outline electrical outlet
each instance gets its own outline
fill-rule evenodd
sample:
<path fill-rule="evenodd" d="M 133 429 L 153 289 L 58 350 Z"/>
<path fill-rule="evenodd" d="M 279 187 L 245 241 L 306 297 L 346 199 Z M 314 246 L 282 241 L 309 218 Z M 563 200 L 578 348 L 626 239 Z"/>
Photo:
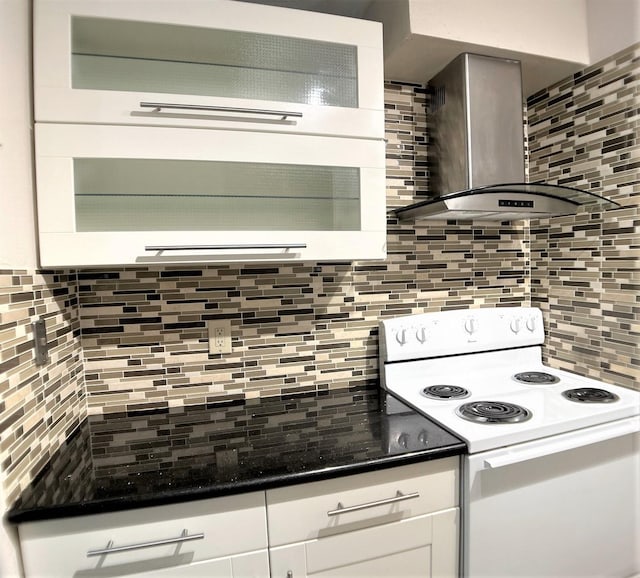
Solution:
<path fill-rule="evenodd" d="M 35 365 L 40 366 L 45 364 L 49 361 L 47 335 L 45 320 L 42 318 L 32 323 L 32 328 L 34 337 L 35 355 Z"/>
<path fill-rule="evenodd" d="M 227 354 L 231 353 L 231 325 L 229 320 L 208 321 L 209 354 Z"/>

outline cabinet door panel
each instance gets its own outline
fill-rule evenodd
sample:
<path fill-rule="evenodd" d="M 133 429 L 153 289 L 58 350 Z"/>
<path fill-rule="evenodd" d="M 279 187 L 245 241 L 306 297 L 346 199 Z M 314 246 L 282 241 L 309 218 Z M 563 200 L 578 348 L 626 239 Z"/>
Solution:
<path fill-rule="evenodd" d="M 113 231 L 178 231 L 325 230 L 357 230 L 361 229 L 360 184 L 360 169 L 353 167 L 319 166 L 297 164 L 153 159 L 75 158 L 73 162 L 76 230 L 86 232 Z"/>
<path fill-rule="evenodd" d="M 181 567 L 132 575 L 131 578 L 138 576 L 145 578 L 157 577 L 166 578 L 269 578 L 269 563 L 267 550 L 240 555 L 216 560 L 200 562 Z"/>
<path fill-rule="evenodd" d="M 256 261 L 383 258 L 386 233 L 384 190 L 384 150 L 382 142 L 295 135 L 141 127 L 45 124 L 36 126 L 37 183 L 42 266 L 105 265 L 140 263 Z M 237 251 L 217 250 L 232 244 Z M 148 247 L 169 247 L 162 252 Z M 256 248 L 267 244 L 278 248 Z"/>
<path fill-rule="evenodd" d="M 392 576 L 398 578 L 425 578 L 430 576 L 429 569 L 431 565 L 431 546 L 423 546 L 422 547 L 408 550 L 387 556 L 345 565 L 318 572 L 311 573 L 308 575 L 320 578 L 384 578 Z"/>
<path fill-rule="evenodd" d="M 105 0 L 37 0 L 35 5 L 34 52 L 36 121 L 44 122 L 122 123 L 245 129 L 383 138 L 382 45 L 380 24 L 315 13 L 217 0 L 201 1 L 185 0 L 152 4 L 143 0 L 116 3 Z M 214 111 L 212 107 L 251 109 L 253 113 Z M 140 103 L 160 103 L 190 108 L 146 107 Z M 294 113 L 287 118 L 266 112 L 275 110 Z"/>
<path fill-rule="evenodd" d="M 74 578 L 214 578 L 269 578 L 269 563 L 267 550 L 262 550 L 241 555 L 183 565 L 171 565 L 167 567 L 162 566 L 161 560 L 156 560 L 122 565 L 118 568 L 113 566 L 78 571 L 73 574 Z M 27 578 L 31 578 L 30 574 Z"/>
<path fill-rule="evenodd" d="M 211 560 L 255 550 L 267 549 L 267 534 L 263 492 L 243 495 L 96 515 L 21 524 L 19 530 L 23 562 L 27 576 L 125 576 L 146 571 L 171 573 L 174 568 L 200 561 Z M 95 550 L 139 546 L 134 549 L 96 554 Z M 180 541 L 185 536 L 198 536 L 194 540 Z"/>
<path fill-rule="evenodd" d="M 233 572 L 230 558 L 201 562 L 184 566 L 154 571 L 145 572 L 128 576 L 125 578 L 134 578 L 138 576 L 141 578 L 149 578 L 156 576 L 160 578 L 233 578 Z"/>
<path fill-rule="evenodd" d="M 327 260 L 337 261 L 379 259 L 384 259 L 386 245 L 383 234 L 376 232 L 333 232 L 329 235 L 317 232 L 271 232 L 225 233 L 221 236 L 206 232 L 194 232 L 187 235 L 181 232 L 167 233 L 41 233 L 40 256 L 41 266 L 53 267 L 64 266 L 100 266 L 133 264 L 228 263 L 244 262 L 249 263 L 279 263 Z M 184 247 L 184 250 L 163 251 L 154 249 L 159 246 Z M 201 250 L 196 248 L 211 246 L 212 243 L 219 243 L 217 250 Z M 262 248 L 265 242 L 281 248 Z M 296 248 L 297 241 L 303 243 L 304 247 Z"/>
<path fill-rule="evenodd" d="M 449 458 L 404 467 L 276 489 L 267 491 L 267 505 L 269 520 L 270 544 L 279 545 L 346 532 L 421 515 L 456 506 L 458 502 L 457 491 L 457 458 Z M 362 505 L 368 506 L 352 511 L 338 514 L 339 504 L 346 508 Z M 405 496 L 418 494 L 413 498 L 396 500 L 398 491 Z M 395 501 L 379 503 L 390 499 Z"/>
<path fill-rule="evenodd" d="M 175 94 L 275 101 L 356 108 L 358 104 L 357 79 L 357 49 L 355 45 L 334 43 L 261 33 L 149 22 L 76 16 L 71 18 L 71 73 L 72 87 L 78 89 Z"/>
<path fill-rule="evenodd" d="M 307 543 L 306 552 L 307 572 L 311 575 L 326 575 L 333 568 L 352 568 L 355 573 L 358 568 L 365 569 L 376 559 L 383 560 L 400 552 L 427 551 L 432 539 L 432 519 L 429 515 L 395 523 L 385 524 L 359 531 L 323 538 Z M 422 560 L 422 566 L 427 568 L 428 557 Z M 415 555 L 409 558 L 414 561 Z"/>
<path fill-rule="evenodd" d="M 437 513 L 386 524 L 375 527 L 271 549 L 270 553 L 272 578 L 286 578 L 289 571 L 293 577 L 372 578 L 376 576 L 454 578 L 457 574 L 457 530 L 458 508 Z"/>
<path fill-rule="evenodd" d="M 176 564 L 177 560 L 161 559 L 149 560 L 142 562 L 134 562 L 80 570 L 63 575 L 56 575 L 56 578 L 70 577 L 79 578 L 151 578 L 157 577 L 162 578 L 233 578 L 231 558 L 230 557 L 191 564 Z M 28 573 L 26 578 L 49 578 L 53 574 L 34 574 Z"/>
<path fill-rule="evenodd" d="M 246 554 L 233 556 L 231 559 L 232 567 L 232 574 L 233 578 L 267 578 L 270 576 L 268 551 L 264 550 L 259 552 L 253 552 Z"/>

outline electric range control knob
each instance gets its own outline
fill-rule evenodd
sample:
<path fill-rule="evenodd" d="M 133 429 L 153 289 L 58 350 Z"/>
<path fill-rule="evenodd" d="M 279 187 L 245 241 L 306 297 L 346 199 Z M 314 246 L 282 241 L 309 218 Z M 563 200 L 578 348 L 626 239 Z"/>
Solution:
<path fill-rule="evenodd" d="M 478 324 L 476 319 L 474 318 L 468 318 L 464 323 L 464 328 L 466 332 L 470 335 L 473 335 L 477 330 L 477 326 Z"/>
<path fill-rule="evenodd" d="M 418 436 L 418 440 L 421 445 L 423 446 L 427 446 L 428 444 L 428 434 L 426 430 L 421 430 Z"/>
<path fill-rule="evenodd" d="M 510 327 L 511 331 L 515 334 L 519 333 L 521 329 L 521 322 L 520 318 L 514 318 L 510 323 Z"/>
<path fill-rule="evenodd" d="M 408 444 L 409 436 L 405 433 L 403 433 L 398 436 L 398 445 L 403 448 L 406 449 L 408 448 Z"/>
<path fill-rule="evenodd" d="M 406 329 L 402 328 L 403 329 L 399 329 L 396 333 L 395 336 L 396 341 L 402 346 L 406 344 Z"/>
<path fill-rule="evenodd" d="M 526 323 L 526 327 L 529 331 L 533 333 L 535 331 L 536 327 L 536 319 L 535 317 L 531 317 L 527 319 Z"/>
<path fill-rule="evenodd" d="M 420 344 L 424 344 L 425 343 L 427 339 L 427 335 L 425 327 L 419 327 L 416 331 L 416 339 Z"/>

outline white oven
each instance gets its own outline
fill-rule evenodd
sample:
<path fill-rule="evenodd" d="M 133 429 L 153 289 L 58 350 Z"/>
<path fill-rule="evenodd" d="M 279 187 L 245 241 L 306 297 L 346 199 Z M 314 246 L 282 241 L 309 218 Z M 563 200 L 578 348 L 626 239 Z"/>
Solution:
<path fill-rule="evenodd" d="M 402 317 L 380 322 L 380 365 L 382 386 L 418 411 L 434 419 L 466 442 L 469 452 L 464 461 L 463 483 L 462 575 L 469 578 L 528 577 L 550 578 L 627 577 L 640 572 L 640 392 L 544 366 L 540 355 L 545 333 L 539 309 L 510 307 L 451 311 Z"/>

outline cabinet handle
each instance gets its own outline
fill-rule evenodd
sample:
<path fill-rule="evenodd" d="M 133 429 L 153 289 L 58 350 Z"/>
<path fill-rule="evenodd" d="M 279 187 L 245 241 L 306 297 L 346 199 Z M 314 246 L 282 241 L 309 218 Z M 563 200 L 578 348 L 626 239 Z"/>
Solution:
<path fill-rule="evenodd" d="M 214 106 L 189 104 L 169 103 L 140 102 L 139 106 L 142 108 L 153 108 L 155 112 L 159 112 L 163 109 L 190 110 L 199 111 L 227 112 L 245 114 L 254 114 L 270 116 L 275 116 L 282 117 L 278 120 L 285 120 L 289 117 L 301 118 L 304 113 L 293 111 L 285 111 L 262 109 L 257 109 L 232 107 Z"/>
<path fill-rule="evenodd" d="M 195 540 L 204 539 L 204 533 L 188 535 L 188 531 L 185 529 L 179 537 L 152 541 L 148 542 L 121 546 L 116 547 L 112 546 L 113 542 L 110 541 L 105 549 L 92 550 L 87 551 L 87 557 L 97 556 L 146 548 L 164 545 L 175 544 Z"/>
<path fill-rule="evenodd" d="M 326 512 L 328 516 L 335 516 L 340 514 L 352 512 L 374 507 L 380 506 L 411 499 L 419 498 L 420 494 L 417 491 L 409 494 L 403 494 L 398 490 L 395 497 L 383 499 L 376 501 L 367 503 L 348 507 L 344 507 L 339 501 L 337 509 Z"/>
<path fill-rule="evenodd" d="M 307 243 L 293 243 L 289 244 L 240 244 L 206 245 L 171 245 L 149 246 L 145 246 L 145 251 L 168 251 L 191 250 L 228 250 L 251 249 L 302 249 L 307 247 Z"/>

